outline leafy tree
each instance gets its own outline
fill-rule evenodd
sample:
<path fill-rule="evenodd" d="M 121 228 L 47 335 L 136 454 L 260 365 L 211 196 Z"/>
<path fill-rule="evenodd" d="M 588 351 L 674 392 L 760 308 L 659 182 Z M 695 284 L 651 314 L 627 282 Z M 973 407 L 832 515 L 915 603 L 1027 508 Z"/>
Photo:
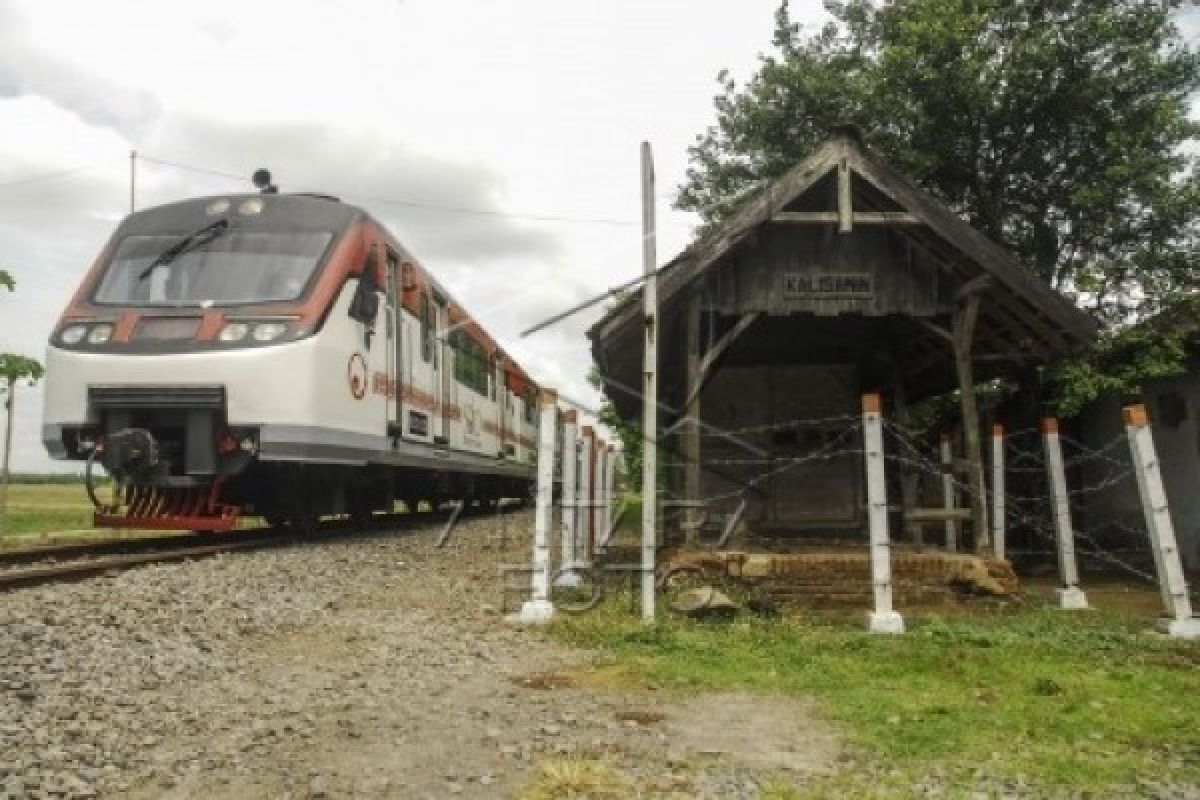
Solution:
<path fill-rule="evenodd" d="M 622 443 L 622 465 L 623 475 L 626 485 L 634 491 L 639 491 L 641 487 L 643 438 L 640 422 L 636 420 L 624 420 L 617 413 L 612 403 L 605 396 L 598 411 L 598 420 L 617 433 Z M 602 383 L 598 368 L 593 364 L 587 376 L 589 383 L 597 389 L 601 389 Z"/>
<path fill-rule="evenodd" d="M 38 361 L 24 356 L 3 352 L 0 356 L 0 381 L 10 396 L 13 389 L 18 381 L 27 379 L 33 381 L 40 379 L 44 373 L 44 369 Z"/>
<path fill-rule="evenodd" d="M 1200 125 L 1188 117 L 1188 98 L 1200 85 L 1200 56 L 1184 45 L 1171 17 L 1186 0 L 1026 0 L 826 0 L 834 20 L 813 35 L 792 22 L 786 0 L 777 12 L 773 52 L 763 57 L 756 73 L 740 87 L 723 72 L 715 122 L 690 149 L 691 166 L 677 199 L 678 207 L 699 212 L 707 223 L 722 218 L 738 202 L 808 155 L 836 124 L 851 122 L 863 129 L 868 143 L 977 227 L 1012 250 L 1026 268 L 1072 296 L 1110 331 L 1105 347 L 1129 325 L 1155 314 L 1174 299 L 1200 289 L 1200 172 L 1187 146 L 1196 144 Z M 1122 387 L 1181 365 L 1167 346 L 1147 366 L 1118 380 Z"/>
<path fill-rule="evenodd" d="M 15 282 L 10 273 L 3 269 L 0 269 L 0 287 L 8 288 L 9 292 L 15 290 Z"/>

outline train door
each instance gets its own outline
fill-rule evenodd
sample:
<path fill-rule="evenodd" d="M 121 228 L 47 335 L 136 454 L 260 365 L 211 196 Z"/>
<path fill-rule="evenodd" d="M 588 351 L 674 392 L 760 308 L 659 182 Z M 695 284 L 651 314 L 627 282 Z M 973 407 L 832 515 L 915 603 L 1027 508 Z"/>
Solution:
<path fill-rule="evenodd" d="M 401 370 L 402 356 L 403 326 L 401 296 L 401 281 L 399 260 L 393 249 L 387 248 L 386 291 L 386 334 L 387 388 L 386 395 L 389 399 L 387 425 L 388 434 L 402 434 L 403 419 L 402 414 L 402 374 Z"/>
<path fill-rule="evenodd" d="M 435 416 L 434 441 L 444 445 L 450 441 L 450 418 L 452 413 L 451 390 L 454 379 L 453 366 L 450 360 L 451 350 L 450 344 L 448 310 L 445 299 L 435 294 L 434 315 L 435 343 L 434 376 L 433 387 L 438 399 L 437 405 L 439 413 Z"/>
<path fill-rule="evenodd" d="M 504 377 L 504 370 L 498 360 L 493 362 L 493 410 L 498 440 L 497 445 L 498 455 L 502 457 L 506 456 L 507 407 L 508 403 L 507 396 L 507 387 Z"/>

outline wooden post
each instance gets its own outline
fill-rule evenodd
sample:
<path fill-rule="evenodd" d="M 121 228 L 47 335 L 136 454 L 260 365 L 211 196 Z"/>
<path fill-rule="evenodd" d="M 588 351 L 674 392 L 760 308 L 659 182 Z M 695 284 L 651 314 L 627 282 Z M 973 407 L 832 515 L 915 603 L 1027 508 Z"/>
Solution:
<path fill-rule="evenodd" d="M 575 568 L 577 560 L 576 545 L 578 514 L 577 468 L 578 464 L 578 412 L 572 409 L 564 412 L 561 464 L 561 504 L 560 569 L 555 581 L 555 586 L 574 587 L 579 585 L 581 578 Z"/>
<path fill-rule="evenodd" d="M 685 389 L 689 401 L 682 410 L 685 417 L 679 430 L 681 438 L 680 452 L 684 470 L 683 497 L 685 505 L 684 530 L 685 544 L 695 545 L 699 526 L 700 510 L 697 505 L 700 499 L 700 462 L 701 432 L 698 420 L 700 412 L 700 401 L 699 390 L 701 353 L 700 348 L 700 292 L 694 289 L 688 298 L 686 337 Z"/>
<path fill-rule="evenodd" d="M 575 544 L 576 562 L 584 568 L 591 565 L 591 550 L 594 540 L 595 502 L 596 483 L 595 472 L 595 433 L 593 427 L 584 425 L 581 429 L 580 464 L 578 482 L 579 500 L 579 522 Z"/>
<path fill-rule="evenodd" d="M 1057 418 L 1047 417 L 1042 420 L 1041 427 L 1055 527 L 1060 576 L 1063 585 L 1057 592 L 1060 608 L 1067 610 L 1082 610 L 1088 608 L 1086 596 L 1078 585 L 1079 579 L 1074 540 L 1074 534 Z"/>
<path fill-rule="evenodd" d="M 874 602 L 874 610 L 868 615 L 868 628 L 872 633 L 904 633 L 903 617 L 892 608 L 891 551 L 888 530 L 888 514 L 882 427 L 882 402 L 879 394 L 863 394 L 862 407 L 871 568 Z"/>
<path fill-rule="evenodd" d="M 978 316 L 980 297 L 977 291 L 971 291 L 958 303 L 954 319 L 953 346 L 960 393 L 960 402 L 964 436 L 965 457 L 968 464 L 968 481 L 970 489 L 970 503 L 975 552 L 983 556 L 990 548 L 986 501 L 986 488 L 980 432 L 980 426 L 971 355 L 975 326 Z"/>
<path fill-rule="evenodd" d="M 1169 635 L 1185 638 L 1200 638 L 1200 619 L 1194 618 L 1168 504 L 1168 500 L 1163 484 L 1152 433 L 1144 405 L 1130 405 L 1124 409 L 1124 420 L 1139 493 L 1158 578 L 1163 605 L 1168 616 L 1163 627 Z"/>
<path fill-rule="evenodd" d="M 554 607 L 549 598 L 549 590 L 551 565 L 549 539 L 553 513 L 554 450 L 557 439 L 557 393 L 551 389 L 541 389 L 539 397 L 540 415 L 538 437 L 538 451 L 534 539 L 533 543 L 532 588 L 531 599 L 523 603 L 516 620 L 523 623 L 541 623 L 550 620 L 554 614 Z"/>
<path fill-rule="evenodd" d="M 940 459 L 942 470 L 943 507 L 948 511 L 955 509 L 957 505 L 957 496 L 956 481 L 954 471 L 954 455 L 951 434 L 943 433 L 940 439 Z M 948 516 L 944 523 L 945 537 L 945 549 L 952 553 L 957 552 L 958 536 L 958 520 Z"/>
<path fill-rule="evenodd" d="M 837 172 L 838 180 L 838 213 L 839 233 L 844 234 L 852 233 L 853 227 L 852 182 L 852 177 L 846 157 L 839 159 Z"/>
<path fill-rule="evenodd" d="M 641 605 L 643 620 L 653 620 L 655 616 L 655 579 L 657 512 L 658 499 L 657 490 L 657 316 L 658 312 L 656 258 L 654 176 L 652 151 L 649 142 L 643 142 L 641 148 L 642 216 L 643 269 L 646 279 L 643 290 L 644 353 L 643 358 L 643 405 L 642 424 L 643 446 L 641 581 Z"/>
<path fill-rule="evenodd" d="M 1005 496 L 1006 492 L 1005 477 L 1005 445 L 1003 424 L 993 424 L 992 429 L 992 465 L 992 481 L 991 496 L 992 500 L 991 517 L 993 554 L 996 559 L 1006 559 L 1006 519 Z"/>

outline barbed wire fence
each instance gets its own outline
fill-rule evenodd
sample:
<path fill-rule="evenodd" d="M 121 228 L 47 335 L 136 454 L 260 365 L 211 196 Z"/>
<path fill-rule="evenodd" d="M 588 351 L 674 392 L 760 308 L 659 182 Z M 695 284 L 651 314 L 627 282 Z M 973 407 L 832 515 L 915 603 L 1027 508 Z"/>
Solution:
<path fill-rule="evenodd" d="M 1002 552 L 982 551 L 971 509 L 975 503 L 966 460 L 955 451 L 949 459 L 935 437 L 913 431 L 880 414 L 881 452 L 875 453 L 865 442 L 865 415 L 843 414 L 812 418 L 797 418 L 726 429 L 706 422 L 698 432 L 701 457 L 692 460 L 679 445 L 677 435 L 686 425 L 699 424 L 694 418 L 679 414 L 653 444 L 661 449 L 656 539 L 660 547 L 677 545 L 713 550 L 754 545 L 748 531 L 771 515 L 766 506 L 809 482 L 820 482 L 819 472 L 840 461 L 855 473 L 848 487 L 857 509 L 856 522 L 834 540 L 849 547 L 862 546 L 863 511 L 881 504 L 886 517 L 884 551 L 958 551 L 1007 558 L 1023 569 L 1059 560 L 1059 581 L 1069 590 L 1090 577 L 1121 578 L 1162 591 L 1168 615 L 1173 610 L 1154 546 L 1154 534 L 1139 517 L 1139 478 L 1128 430 L 1098 445 L 1055 432 L 1056 447 L 1061 447 L 1061 489 L 1056 493 L 1045 430 L 1029 428 L 1005 433 L 1001 444 L 1003 488 L 998 498 L 993 481 L 985 481 L 984 507 L 1000 516 L 986 527 L 1002 531 Z M 593 607 L 600 597 L 596 585 L 615 575 L 619 581 L 634 581 L 642 571 L 630 557 L 635 531 L 620 526 L 625 512 L 614 513 L 615 487 L 605 497 L 569 495 L 562 485 L 553 500 L 554 529 L 573 528 L 558 551 L 552 572 L 560 605 L 567 611 Z M 871 499 L 862 479 L 864 465 L 878 454 L 885 476 L 882 501 Z M 828 547 L 829 535 L 776 541 L 774 546 L 803 550 L 807 546 Z M 682 472 L 697 468 L 702 474 L 700 496 L 687 497 Z M 1065 551 L 1085 564 L 1084 577 L 1062 571 Z M 931 525 L 945 526 L 946 539 L 926 535 Z M 1064 513 L 1070 536 L 1059 536 Z M 1196 602 L 1196 593 L 1183 589 L 1187 601 Z M 1113 497 L 1126 498 L 1126 508 L 1118 508 Z M 569 593 L 584 590 L 583 600 Z"/>

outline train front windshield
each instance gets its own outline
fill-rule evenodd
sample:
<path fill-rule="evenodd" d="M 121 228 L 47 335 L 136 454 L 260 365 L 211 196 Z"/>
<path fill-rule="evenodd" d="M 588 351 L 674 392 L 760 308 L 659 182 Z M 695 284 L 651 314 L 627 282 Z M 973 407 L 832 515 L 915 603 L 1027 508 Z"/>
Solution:
<path fill-rule="evenodd" d="M 181 233 L 129 236 L 121 241 L 93 297 L 95 303 L 128 306 L 213 306 L 292 301 L 300 297 L 333 237 L 329 232 L 243 232 L 232 230 L 187 250 L 161 264 L 162 256 L 181 241 Z"/>

